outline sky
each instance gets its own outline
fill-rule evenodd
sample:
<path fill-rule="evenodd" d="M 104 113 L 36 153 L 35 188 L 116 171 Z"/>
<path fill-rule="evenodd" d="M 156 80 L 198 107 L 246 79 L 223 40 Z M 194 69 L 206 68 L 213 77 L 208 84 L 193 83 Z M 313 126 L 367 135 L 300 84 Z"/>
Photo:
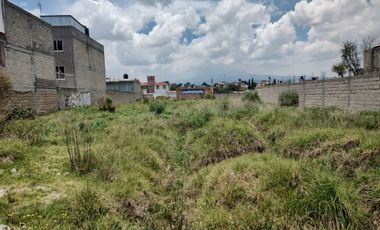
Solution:
<path fill-rule="evenodd" d="M 333 77 L 331 66 L 340 61 L 339 54 L 342 42 L 349 40 L 359 42 L 367 36 L 380 38 L 380 0 L 41 0 L 43 14 L 71 14 L 90 29 L 90 35 L 105 46 L 106 76 L 117 80 L 127 73 L 133 78 L 146 79 L 146 75 L 155 75 L 161 81 L 182 82 L 186 81 L 205 82 L 242 78 L 247 79 L 253 77 L 260 79 L 266 76 L 320 75 L 324 71 L 328 77 Z M 36 15 L 40 14 L 37 4 L 39 0 L 10 0 Z"/>

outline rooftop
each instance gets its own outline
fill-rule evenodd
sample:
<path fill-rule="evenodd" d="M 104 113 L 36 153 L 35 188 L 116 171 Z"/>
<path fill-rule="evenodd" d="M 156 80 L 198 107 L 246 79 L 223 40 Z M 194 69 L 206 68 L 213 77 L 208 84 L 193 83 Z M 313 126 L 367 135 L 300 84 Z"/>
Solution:
<path fill-rule="evenodd" d="M 89 35 L 88 30 L 88 28 L 82 24 L 72 16 L 70 15 L 44 15 L 39 17 L 43 20 L 53 26 L 71 26 L 77 29 L 83 33 L 87 35 Z"/>

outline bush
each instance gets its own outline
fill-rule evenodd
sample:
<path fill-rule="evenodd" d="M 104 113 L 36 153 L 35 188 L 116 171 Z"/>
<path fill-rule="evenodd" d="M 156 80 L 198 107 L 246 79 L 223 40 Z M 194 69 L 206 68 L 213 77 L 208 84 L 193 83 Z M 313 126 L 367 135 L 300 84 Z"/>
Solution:
<path fill-rule="evenodd" d="M 189 110 L 185 110 L 185 112 L 179 114 L 179 116 L 178 121 L 175 121 L 174 124 L 176 127 L 180 132 L 184 132 L 189 129 L 195 129 L 203 127 L 206 124 L 210 121 L 213 115 L 210 110 L 204 109 L 199 111 L 198 110 L 192 111 Z"/>
<path fill-rule="evenodd" d="M 98 100 L 99 110 L 102 111 L 115 112 L 115 106 L 113 104 L 112 98 L 107 96 L 108 97 L 100 97 Z"/>
<path fill-rule="evenodd" d="M 91 133 L 89 127 L 82 123 L 78 124 L 71 122 L 66 122 L 66 124 L 64 131 L 65 142 L 67 150 L 69 157 L 69 161 L 71 170 L 78 172 L 81 174 L 85 174 L 91 172 L 95 168 L 96 164 L 96 159 L 92 151 L 92 141 Z"/>
<path fill-rule="evenodd" d="M 14 108 L 9 112 L 7 116 L 7 120 L 18 119 L 24 119 L 35 118 L 36 113 L 35 112 L 33 108 Z"/>
<path fill-rule="evenodd" d="M 281 106 L 298 106 L 299 104 L 299 97 L 297 92 L 292 90 L 289 90 L 282 92 L 279 97 L 279 102 Z"/>
<path fill-rule="evenodd" d="M 256 103 L 261 103 L 261 100 L 259 95 L 257 91 L 249 91 L 245 93 L 242 99 L 244 101 Z"/>
<path fill-rule="evenodd" d="M 374 129 L 372 130 L 379 129 L 380 127 L 380 112 L 372 111 L 363 111 L 356 115 L 355 118 L 354 125 L 358 127 L 361 127 L 367 129 Z"/>
<path fill-rule="evenodd" d="M 163 102 L 157 101 L 152 101 L 151 103 L 150 101 L 149 108 L 151 112 L 153 112 L 158 115 L 159 114 L 163 113 L 166 107 L 166 106 Z"/>
<path fill-rule="evenodd" d="M 220 109 L 222 113 L 223 114 L 227 113 L 227 112 L 230 108 L 230 106 L 229 102 L 227 98 L 224 98 L 220 104 Z"/>
<path fill-rule="evenodd" d="M 107 210 L 105 208 L 102 204 L 101 200 L 97 192 L 91 188 L 87 185 L 84 189 L 77 194 L 72 204 L 70 212 L 70 221 L 76 225 L 81 226 L 87 222 L 95 220 L 105 214 Z"/>
<path fill-rule="evenodd" d="M 171 98 L 168 96 L 157 96 L 156 99 L 159 100 L 168 100 Z"/>
<path fill-rule="evenodd" d="M 215 95 L 208 93 L 205 94 L 201 97 L 204 99 L 215 99 L 216 98 Z"/>

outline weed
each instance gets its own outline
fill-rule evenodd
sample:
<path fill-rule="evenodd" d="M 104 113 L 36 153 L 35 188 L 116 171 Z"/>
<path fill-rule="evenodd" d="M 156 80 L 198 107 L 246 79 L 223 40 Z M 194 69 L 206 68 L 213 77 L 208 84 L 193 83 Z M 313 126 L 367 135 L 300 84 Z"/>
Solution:
<path fill-rule="evenodd" d="M 83 190 L 77 193 L 72 203 L 69 211 L 70 215 L 70 221 L 78 226 L 82 226 L 87 222 L 96 220 L 107 212 L 107 209 L 103 205 L 100 197 L 98 193 L 87 185 Z"/>
<path fill-rule="evenodd" d="M 104 97 L 100 97 L 98 100 L 99 110 L 102 111 L 115 112 L 115 106 L 113 104 L 112 98 L 108 96 Z"/>
<path fill-rule="evenodd" d="M 259 95 L 257 91 L 249 91 L 245 93 L 242 99 L 244 101 L 254 103 L 261 103 L 261 100 Z"/>
<path fill-rule="evenodd" d="M 149 103 L 149 108 L 151 112 L 153 112 L 158 115 L 164 112 L 164 111 L 166 107 L 166 105 L 162 102 L 155 100 L 157 101 L 153 101 Z"/>
<path fill-rule="evenodd" d="M 279 104 L 282 106 L 298 106 L 299 102 L 299 97 L 297 92 L 292 90 L 282 92 L 279 96 Z"/>
<path fill-rule="evenodd" d="M 70 124 L 71 123 L 67 122 L 64 131 L 65 142 L 67 150 L 69 157 L 69 161 L 71 170 L 84 174 L 88 173 L 92 171 L 96 165 L 96 159 L 92 151 L 92 141 L 91 133 L 89 128 L 86 124 L 82 123 L 76 124 L 75 122 Z"/>

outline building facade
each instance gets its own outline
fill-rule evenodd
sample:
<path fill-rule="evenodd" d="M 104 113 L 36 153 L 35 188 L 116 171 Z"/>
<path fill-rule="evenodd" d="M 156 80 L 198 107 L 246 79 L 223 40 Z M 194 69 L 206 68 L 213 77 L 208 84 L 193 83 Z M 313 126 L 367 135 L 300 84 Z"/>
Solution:
<path fill-rule="evenodd" d="M 57 98 L 57 92 L 55 86 L 55 60 L 53 50 L 53 32 L 51 26 L 42 20 L 10 2 L 6 0 L 1 2 L 2 21 L 3 27 L 0 36 L 0 63 L 6 76 L 10 83 L 10 89 L 5 93 L 0 94 L 4 97 L 0 99 L 2 103 L 1 108 L 4 110 L 11 110 L 17 107 L 27 107 L 32 108 L 38 113 L 43 113 L 53 111 L 58 109 Z"/>
<path fill-rule="evenodd" d="M 364 53 L 364 70 L 366 73 L 377 72 L 375 71 L 380 71 L 380 45 L 377 45 L 370 49 L 365 50 Z"/>
<path fill-rule="evenodd" d="M 123 79 L 121 80 L 114 81 L 110 80 L 107 80 L 106 83 L 106 87 L 107 91 L 114 91 L 129 92 L 142 93 L 142 89 L 140 81 L 136 79 Z"/>
<path fill-rule="evenodd" d="M 145 95 L 150 95 L 154 97 L 162 96 L 167 97 L 172 97 L 172 95 L 170 92 L 170 83 L 168 82 L 156 82 L 155 80 L 155 76 L 148 76 L 147 78 L 147 82 L 142 82 L 141 84 L 144 96 Z"/>
<path fill-rule="evenodd" d="M 83 25 L 70 15 L 49 15 L 45 16 L 41 16 L 41 18 L 52 26 L 53 38 L 51 43 L 53 47 L 55 59 L 55 69 L 57 81 L 57 86 L 62 93 L 67 95 L 62 97 L 65 98 L 74 92 L 79 93 L 88 92 L 91 96 L 91 100 L 92 104 L 97 102 L 98 98 L 106 94 L 105 66 L 104 47 L 99 43 L 90 37 L 89 30 L 86 26 Z"/>
<path fill-rule="evenodd" d="M 180 99 L 188 99 L 201 98 L 205 95 L 208 94 L 212 95 L 214 94 L 213 89 L 212 87 L 202 87 L 188 88 L 184 87 L 182 88 L 178 88 L 176 92 L 177 92 L 177 98 Z"/>

